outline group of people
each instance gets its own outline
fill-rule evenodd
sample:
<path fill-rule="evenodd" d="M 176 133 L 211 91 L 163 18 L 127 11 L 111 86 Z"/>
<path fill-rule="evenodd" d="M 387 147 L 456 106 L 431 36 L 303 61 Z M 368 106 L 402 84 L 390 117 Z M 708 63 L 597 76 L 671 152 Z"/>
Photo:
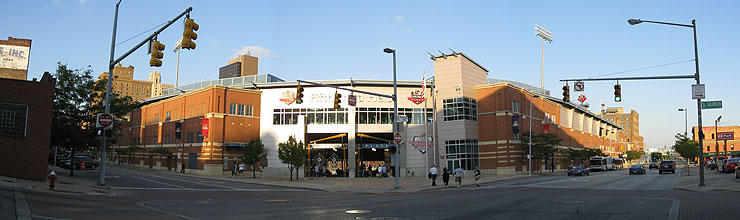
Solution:
<path fill-rule="evenodd" d="M 242 176 L 245 169 L 245 164 L 243 163 L 241 163 L 237 165 L 237 163 L 238 162 L 234 161 L 232 167 L 232 171 L 231 175 L 233 176 L 238 175 L 238 176 Z M 238 170 L 238 174 L 237 172 Z"/>
<path fill-rule="evenodd" d="M 378 178 L 387 177 L 388 177 L 388 173 L 392 170 L 386 165 L 387 166 L 377 165 L 374 170 L 372 164 L 368 164 L 368 166 L 364 168 L 364 164 L 361 164 L 360 169 L 361 173 L 359 174 L 363 177 L 370 177 L 377 176 Z"/>
<path fill-rule="evenodd" d="M 462 179 L 464 176 L 464 170 L 460 166 L 456 166 L 456 168 L 450 173 L 447 167 L 444 167 L 442 173 L 442 177 L 444 185 L 448 185 L 450 175 L 454 175 L 455 179 L 456 187 L 459 188 L 462 186 Z M 439 172 L 437 168 L 433 165 L 429 172 L 428 177 L 432 179 L 432 186 L 436 186 L 436 179 Z M 480 187 L 479 183 L 481 176 L 481 172 L 477 166 L 474 171 L 474 179 L 476 186 Z"/>

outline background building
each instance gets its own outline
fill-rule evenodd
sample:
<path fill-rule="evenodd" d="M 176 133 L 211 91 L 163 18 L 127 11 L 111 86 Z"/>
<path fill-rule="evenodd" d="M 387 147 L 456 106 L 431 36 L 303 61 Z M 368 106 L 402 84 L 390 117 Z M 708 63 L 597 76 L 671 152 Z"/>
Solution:
<path fill-rule="evenodd" d="M 7 176 L 40 181 L 46 181 L 47 167 L 50 145 L 54 96 L 56 80 L 47 72 L 42 77 L 40 81 L 31 81 L 0 78 L 0 176 Z"/>
<path fill-rule="evenodd" d="M 734 134 L 740 134 L 740 126 L 720 126 L 716 127 L 712 126 L 703 126 L 704 133 L 705 137 L 703 141 L 704 146 L 703 147 L 704 157 L 712 157 L 716 156 L 719 148 L 719 154 L 722 158 L 726 154 L 730 157 L 738 157 L 740 154 L 740 148 L 735 148 L 735 144 L 740 142 L 734 138 Z M 698 142 L 698 127 L 692 127 L 693 139 Z"/>
<path fill-rule="evenodd" d="M 174 85 L 161 83 L 161 74 L 156 69 L 149 74 L 149 82 L 152 82 L 151 91 L 151 96 L 149 97 L 154 97 L 161 96 L 163 92 L 163 90 L 167 89 L 174 88 Z"/>
<path fill-rule="evenodd" d="M 8 40 L 0 40 L 0 78 L 5 78 L 23 80 L 27 80 L 27 74 L 30 54 L 31 40 L 29 39 L 23 39 L 8 37 Z"/>
<path fill-rule="evenodd" d="M 622 128 L 619 134 L 619 139 L 627 148 L 627 150 L 635 150 L 640 151 L 644 150 L 644 138 L 639 135 L 639 114 L 634 110 L 632 110 L 628 113 L 624 113 L 624 108 L 620 107 L 611 107 L 603 111 L 599 115 L 609 121 L 616 124 Z"/>
<path fill-rule="evenodd" d="M 252 56 L 251 57 L 249 53 L 245 55 L 241 55 L 237 58 L 229 61 L 227 65 L 219 69 L 219 79 L 237 77 L 241 76 L 258 75 L 258 58 Z"/>

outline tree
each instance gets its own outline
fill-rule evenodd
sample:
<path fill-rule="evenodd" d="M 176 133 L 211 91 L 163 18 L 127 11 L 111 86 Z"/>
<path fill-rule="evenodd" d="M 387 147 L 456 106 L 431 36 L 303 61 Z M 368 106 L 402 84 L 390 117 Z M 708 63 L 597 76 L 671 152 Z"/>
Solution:
<path fill-rule="evenodd" d="M 294 168 L 296 171 L 296 180 L 298 177 L 298 170 L 305 162 L 307 155 L 307 150 L 302 142 L 296 142 L 295 136 L 290 136 L 287 142 L 278 144 L 278 157 L 282 163 L 287 164 L 290 171 L 291 181 L 293 180 L 292 176 Z"/>
<path fill-rule="evenodd" d="M 688 138 L 685 134 L 679 133 L 675 135 L 676 140 L 673 147 L 675 151 L 681 155 L 681 157 L 686 158 L 687 162 L 687 173 L 688 171 L 689 159 L 699 157 L 701 151 L 697 142 Z"/>
<path fill-rule="evenodd" d="M 252 165 L 253 169 L 253 178 L 256 178 L 256 174 L 255 170 L 257 161 L 258 163 L 261 158 L 266 156 L 266 153 L 264 151 L 264 145 L 260 138 L 256 138 L 249 141 L 249 142 L 243 150 L 243 154 L 242 159 L 245 163 Z M 292 173 L 291 176 L 292 178 Z"/>
<path fill-rule="evenodd" d="M 557 135 L 550 133 L 546 133 L 544 134 L 532 134 L 532 150 L 531 154 L 533 159 L 544 159 L 552 157 L 557 150 L 556 146 L 560 145 L 561 139 Z M 526 132 L 521 135 L 522 147 L 524 153 L 527 154 L 529 153 L 529 138 L 530 132 Z"/>
<path fill-rule="evenodd" d="M 662 160 L 663 156 L 662 153 L 658 152 L 652 152 L 650 155 L 651 161 L 658 161 Z"/>
<path fill-rule="evenodd" d="M 642 151 L 630 150 L 626 152 L 627 155 L 626 160 L 629 161 L 633 161 L 639 159 L 645 153 Z"/>

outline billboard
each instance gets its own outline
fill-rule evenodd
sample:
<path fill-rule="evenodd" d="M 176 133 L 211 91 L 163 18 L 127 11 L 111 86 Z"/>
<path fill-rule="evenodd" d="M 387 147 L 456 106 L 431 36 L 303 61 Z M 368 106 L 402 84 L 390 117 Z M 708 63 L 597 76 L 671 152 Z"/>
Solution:
<path fill-rule="evenodd" d="M 4 45 L 0 44 L 0 68 L 12 69 L 23 70 L 27 70 L 28 68 L 29 59 L 30 51 L 30 47 L 22 46 L 8 45 Z"/>

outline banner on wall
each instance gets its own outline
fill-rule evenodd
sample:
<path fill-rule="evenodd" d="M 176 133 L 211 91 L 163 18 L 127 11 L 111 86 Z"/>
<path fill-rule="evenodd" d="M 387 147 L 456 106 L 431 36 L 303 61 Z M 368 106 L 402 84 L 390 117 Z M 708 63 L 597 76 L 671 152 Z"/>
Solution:
<path fill-rule="evenodd" d="M 514 138 L 518 138 L 519 136 L 519 131 L 520 133 L 519 126 L 519 120 L 520 116 L 512 116 L 512 120 L 513 134 Z"/>
<path fill-rule="evenodd" d="M 206 138 L 208 137 L 209 125 L 209 119 L 207 118 L 202 118 L 202 135 L 205 139 Z"/>

